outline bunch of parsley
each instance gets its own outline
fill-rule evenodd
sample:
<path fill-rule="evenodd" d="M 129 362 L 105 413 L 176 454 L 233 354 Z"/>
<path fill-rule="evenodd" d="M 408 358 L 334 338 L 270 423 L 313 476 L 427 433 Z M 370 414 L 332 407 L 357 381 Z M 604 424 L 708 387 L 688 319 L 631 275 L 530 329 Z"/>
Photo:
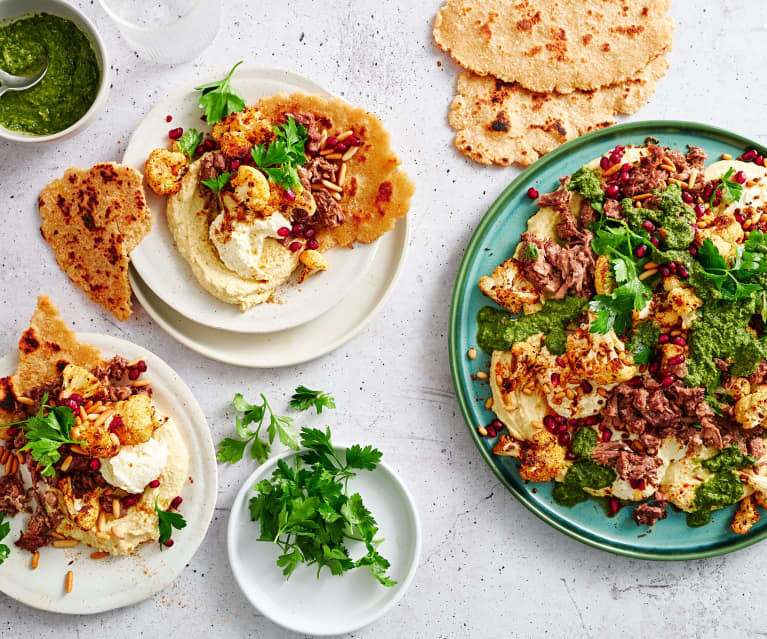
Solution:
<path fill-rule="evenodd" d="M 285 189 L 301 192 L 302 186 L 297 170 L 299 166 L 303 166 L 307 161 L 304 151 L 308 136 L 305 127 L 295 121 L 293 117 L 288 117 L 287 122 L 280 126 L 272 127 L 277 137 L 268 145 L 262 144 L 254 147 L 251 153 L 256 166 L 260 169 L 274 182 Z"/>
<path fill-rule="evenodd" d="M 383 540 L 377 539 L 378 525 L 358 493 L 348 495 L 348 480 L 356 475 L 355 470 L 374 470 L 382 457 L 381 452 L 370 446 L 351 446 L 342 457 L 333 446 L 329 427 L 324 433 L 318 429 L 303 428 L 301 432 L 301 445 L 309 450 L 296 458 L 296 467 L 292 468 L 285 460 L 280 460 L 270 479 L 261 480 L 254 489 L 258 494 L 249 501 L 251 520 L 260 523 L 259 541 L 272 542 L 279 546 L 282 552 L 276 562 L 288 579 L 299 564 L 316 565 L 318 578 L 323 567 L 327 567 L 334 576 L 355 568 L 367 566 L 378 581 L 386 587 L 397 584 L 386 575 L 391 563 L 376 550 Z M 366 553 L 360 559 L 353 560 L 346 546 L 347 540 L 364 543 Z"/>

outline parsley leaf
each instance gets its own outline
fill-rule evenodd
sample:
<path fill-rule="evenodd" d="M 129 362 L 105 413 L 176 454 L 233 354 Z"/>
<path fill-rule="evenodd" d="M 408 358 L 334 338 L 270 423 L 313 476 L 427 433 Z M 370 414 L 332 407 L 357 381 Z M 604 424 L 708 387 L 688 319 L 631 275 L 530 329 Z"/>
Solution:
<path fill-rule="evenodd" d="M 235 70 L 243 61 L 239 61 L 233 67 L 225 79 L 196 87 L 195 90 L 201 91 L 199 105 L 203 110 L 207 124 L 212 125 L 228 116 L 229 114 L 241 111 L 245 108 L 245 101 L 232 90 L 230 81 Z"/>
<path fill-rule="evenodd" d="M 751 232 L 745 243 L 739 246 L 733 264 L 729 265 L 710 238 L 706 238 L 698 251 L 698 259 L 703 269 L 703 274 L 714 283 L 715 287 L 721 294 L 722 299 L 729 300 L 736 300 L 749 298 L 753 294 L 763 289 L 760 283 L 748 283 L 749 279 L 758 274 L 767 272 L 767 249 L 764 233 L 758 230 Z"/>
<path fill-rule="evenodd" d="M 728 179 L 734 174 L 734 168 L 730 167 L 726 173 L 721 177 L 722 189 L 722 198 L 726 204 L 740 201 L 743 191 L 743 185 L 733 180 Z"/>
<path fill-rule="evenodd" d="M 387 575 L 391 563 L 376 550 L 383 540 L 376 539 L 378 524 L 359 493 L 349 494 L 347 488 L 348 480 L 356 475 L 352 469 L 374 470 L 381 458 L 381 452 L 371 446 L 353 446 L 346 451 L 344 464 L 332 444 L 330 430 L 303 428 L 301 432 L 301 444 L 308 450 L 297 459 L 295 469 L 284 460 L 280 460 L 270 479 L 259 482 L 254 488 L 257 494 L 249 502 L 251 520 L 260 524 L 259 540 L 277 544 L 282 552 L 276 561 L 286 578 L 290 578 L 300 564 L 316 565 L 318 578 L 324 566 L 334 575 L 340 575 L 349 570 L 366 566 L 382 586 L 392 586 L 397 583 Z M 355 561 L 346 546 L 349 541 L 364 544 L 365 554 Z"/>
<path fill-rule="evenodd" d="M 253 405 L 244 400 L 243 394 L 237 393 L 233 399 L 233 406 L 237 412 L 243 413 L 242 417 L 237 415 L 235 422 L 237 438 L 228 437 L 218 443 L 217 461 L 233 464 L 238 462 L 242 459 L 249 444 L 251 457 L 261 463 L 267 459 L 271 451 L 271 446 L 276 436 L 286 446 L 295 450 L 299 449 L 298 436 L 295 429 L 292 425 L 292 418 L 275 414 L 265 397 L 261 394 L 262 403 Z M 267 426 L 267 441 L 258 437 L 268 413 L 269 419 Z M 252 424 L 256 424 L 254 431 L 248 427 Z"/>
<path fill-rule="evenodd" d="M 48 394 L 46 393 L 42 399 L 40 410 L 34 415 L 25 420 L 10 425 L 19 425 L 23 429 L 28 442 L 20 451 L 30 451 L 32 458 L 42 467 L 41 475 L 52 478 L 55 474 L 54 464 L 58 462 L 61 456 L 58 450 L 65 444 L 74 444 L 79 445 L 85 442 L 70 440 L 71 430 L 75 423 L 75 419 L 71 409 L 65 406 L 52 407 L 47 405 Z"/>
<path fill-rule="evenodd" d="M 297 169 L 305 164 L 307 160 L 304 151 L 308 137 L 305 127 L 295 121 L 293 117 L 289 116 L 286 123 L 278 127 L 272 127 L 276 136 L 272 143 L 258 145 L 253 148 L 251 154 L 256 165 L 260 169 L 274 182 L 286 190 L 293 190 L 299 192 L 303 189 Z"/>
<path fill-rule="evenodd" d="M 203 133 L 198 131 L 190 127 L 176 143 L 179 151 L 187 156 L 191 162 L 196 151 L 203 138 Z"/>
<path fill-rule="evenodd" d="M 321 414 L 324 407 L 335 409 L 335 399 L 330 394 L 320 391 L 312 390 L 302 385 L 297 387 L 290 401 L 290 407 L 298 411 L 305 411 L 314 405 L 317 414 Z"/>
<path fill-rule="evenodd" d="M 156 497 L 155 507 L 155 511 L 158 516 L 159 538 L 159 543 L 162 549 L 165 547 L 167 542 L 171 539 L 173 529 L 181 530 L 185 528 L 187 523 L 183 516 L 179 513 L 168 511 L 164 511 L 159 508 L 159 501 Z"/>
<path fill-rule="evenodd" d="M 204 180 L 201 180 L 201 184 L 205 185 L 216 193 L 220 205 L 222 204 L 221 199 L 221 192 L 223 189 L 229 182 L 231 175 L 229 172 L 225 172 L 215 177 Z"/>
<path fill-rule="evenodd" d="M 4 521 L 5 514 L 0 512 L 0 542 L 10 533 L 10 523 Z M 8 546 L 4 544 L 0 544 L 0 565 L 7 559 L 10 554 L 10 550 Z"/>

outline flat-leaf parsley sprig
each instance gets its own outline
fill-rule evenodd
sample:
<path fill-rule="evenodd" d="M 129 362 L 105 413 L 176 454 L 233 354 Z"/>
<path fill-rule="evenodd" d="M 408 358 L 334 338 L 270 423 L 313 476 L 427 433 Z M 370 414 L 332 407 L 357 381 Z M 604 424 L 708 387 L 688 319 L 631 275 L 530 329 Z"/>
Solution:
<path fill-rule="evenodd" d="M 255 164 L 261 170 L 274 182 L 286 190 L 292 190 L 300 193 L 303 189 L 297 169 L 305 164 L 307 160 L 304 150 L 309 137 L 304 126 L 296 122 L 290 115 L 284 125 L 272 127 L 276 137 L 268 145 L 262 144 L 255 146 L 252 150 L 251 154 Z"/>
<path fill-rule="evenodd" d="M 351 446 L 341 459 L 332 445 L 330 429 L 303 428 L 301 432 L 301 445 L 309 450 L 296 458 L 296 467 L 292 467 L 284 460 L 280 460 L 270 479 L 261 480 L 253 489 L 258 493 L 249 502 L 251 520 L 260 522 L 260 541 L 273 542 L 283 550 L 276 563 L 289 579 L 299 564 L 316 565 L 318 578 L 323 567 L 327 567 L 333 575 L 340 575 L 351 569 L 366 566 L 382 586 L 392 586 L 397 583 L 386 574 L 391 563 L 376 550 L 383 540 L 377 539 L 378 525 L 372 514 L 365 506 L 360 493 L 348 494 L 348 480 L 360 470 L 374 471 L 382 456 L 381 452 L 371 446 Z M 352 559 L 346 547 L 347 540 L 364 543 L 366 554 L 356 560 Z"/>
<path fill-rule="evenodd" d="M 202 92 L 198 104 L 203 110 L 206 121 L 210 126 L 232 114 L 241 111 L 245 108 L 245 101 L 231 88 L 231 79 L 235 70 L 243 61 L 239 61 L 232 68 L 224 80 L 217 81 L 196 87 L 194 89 Z"/>
<path fill-rule="evenodd" d="M 318 414 L 321 414 L 324 408 L 336 409 L 335 400 L 329 393 L 309 389 L 306 386 L 300 385 L 296 389 L 290 400 L 290 407 L 297 411 L 305 411 L 313 406 Z"/>
<path fill-rule="evenodd" d="M 159 499 L 156 497 L 155 506 L 155 511 L 158 516 L 159 538 L 158 540 L 162 550 L 165 547 L 169 547 L 173 545 L 172 538 L 173 529 L 181 530 L 185 528 L 187 523 L 183 516 L 179 513 L 171 511 L 165 511 L 159 508 Z"/>

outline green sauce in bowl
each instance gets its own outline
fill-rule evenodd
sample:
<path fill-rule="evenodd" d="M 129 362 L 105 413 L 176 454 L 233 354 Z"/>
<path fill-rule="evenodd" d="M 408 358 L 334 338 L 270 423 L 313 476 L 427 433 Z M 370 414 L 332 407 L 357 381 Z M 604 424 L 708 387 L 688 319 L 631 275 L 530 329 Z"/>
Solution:
<path fill-rule="evenodd" d="M 9 91 L 0 97 L 0 125 L 14 131 L 36 135 L 50 135 L 66 129 L 81 118 L 94 102 L 99 89 L 101 74 L 96 56 L 88 38 L 74 22 L 57 16 L 41 13 L 0 25 L 0 69 L 15 75 L 29 75 L 40 69 L 47 59 L 49 63 L 48 71 L 42 81 L 33 88 L 23 91 Z"/>

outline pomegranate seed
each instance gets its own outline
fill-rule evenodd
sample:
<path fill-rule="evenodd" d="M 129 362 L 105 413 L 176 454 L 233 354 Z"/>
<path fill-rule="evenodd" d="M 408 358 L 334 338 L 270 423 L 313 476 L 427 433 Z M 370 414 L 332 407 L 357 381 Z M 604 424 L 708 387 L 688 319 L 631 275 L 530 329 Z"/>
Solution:
<path fill-rule="evenodd" d="M 623 145 L 618 145 L 614 148 L 613 153 L 618 154 L 622 156 L 623 155 L 625 150 L 625 146 Z"/>
<path fill-rule="evenodd" d="M 297 223 L 292 226 L 292 233 L 298 235 L 303 233 L 305 229 L 304 225 L 300 223 Z"/>
<path fill-rule="evenodd" d="M 608 186 L 605 192 L 606 196 L 612 198 L 616 198 L 619 196 L 620 192 L 618 186 L 613 184 L 613 185 Z"/>
<path fill-rule="evenodd" d="M 566 362 L 562 357 L 558 356 L 555 359 L 556 364 L 561 367 L 566 367 Z"/>
<path fill-rule="evenodd" d="M 316 250 L 319 246 L 318 240 L 314 239 L 310 239 L 307 244 L 308 248 L 312 250 Z"/>
<path fill-rule="evenodd" d="M 624 172 L 620 174 L 620 178 L 619 178 L 621 182 L 628 182 L 631 178 L 630 174 L 628 172 Z"/>
<path fill-rule="evenodd" d="M 171 129 L 168 133 L 169 138 L 173 140 L 176 140 L 182 137 L 183 133 L 183 128 L 179 127 L 177 128 Z"/>
<path fill-rule="evenodd" d="M 167 116 L 166 114 L 165 120 L 168 124 L 169 123 L 171 122 L 173 118 L 172 115 L 168 114 Z"/>
<path fill-rule="evenodd" d="M 630 172 L 632 168 L 630 164 L 628 163 L 624 163 L 621 167 L 621 172 L 624 173 Z"/>
<path fill-rule="evenodd" d="M 660 367 L 660 366 L 659 362 L 655 361 L 650 364 L 649 369 L 650 373 L 653 374 L 657 373 Z"/>
<path fill-rule="evenodd" d="M 650 240 L 651 244 L 656 248 L 658 248 L 660 244 L 660 241 L 658 237 L 654 236 L 650 238 Z"/>
<path fill-rule="evenodd" d="M 207 117 L 204 113 L 200 118 L 201 121 L 207 122 Z"/>
<path fill-rule="evenodd" d="M 744 172 L 741 170 L 737 172 L 736 172 L 733 178 L 734 181 L 740 184 L 744 184 L 746 180 L 746 176 Z"/>
<path fill-rule="evenodd" d="M 546 415 L 543 420 L 544 427 L 550 432 L 553 432 L 556 426 L 555 418 L 551 415 Z"/>
<path fill-rule="evenodd" d="M 699 218 L 706 214 L 706 208 L 704 204 L 702 203 L 698 203 L 695 208 L 695 212 L 697 217 Z"/>
<path fill-rule="evenodd" d="M 565 454 L 565 459 L 572 461 L 577 459 L 577 455 L 571 451 L 568 450 Z"/>
<path fill-rule="evenodd" d="M 587 380 L 583 379 L 580 384 L 580 386 L 583 391 L 583 392 L 587 394 L 592 392 L 593 388 L 592 384 Z"/>
<path fill-rule="evenodd" d="M 75 393 L 73 393 L 69 395 L 69 399 L 75 401 L 78 405 L 83 403 L 84 399 L 81 394 Z"/>
<path fill-rule="evenodd" d="M 168 539 L 165 543 L 165 546 L 169 548 L 173 546 L 174 545 L 174 541 L 172 539 Z"/>
<path fill-rule="evenodd" d="M 493 438 L 497 436 L 497 432 L 492 426 L 488 426 L 486 429 L 488 434 L 488 437 Z"/>
<path fill-rule="evenodd" d="M 289 246 L 289 250 L 292 252 L 297 252 L 301 247 L 301 243 L 297 241 L 293 241 Z"/>
<path fill-rule="evenodd" d="M 618 512 L 620 507 L 619 500 L 614 497 L 610 497 L 608 501 L 608 505 L 610 514 L 614 517 Z"/>
<path fill-rule="evenodd" d="M 713 185 L 709 183 L 710 184 L 706 184 L 703 191 L 703 195 L 704 199 L 709 199 L 713 192 Z"/>
<path fill-rule="evenodd" d="M 671 358 L 667 362 L 669 366 L 674 366 L 680 364 L 685 361 L 685 357 L 682 353 L 678 355 Z"/>
<path fill-rule="evenodd" d="M 589 426 L 592 426 L 598 424 L 601 418 L 597 415 L 592 415 L 585 418 L 585 424 Z"/>
<path fill-rule="evenodd" d="M 213 150 L 215 147 L 215 142 L 212 138 L 208 138 L 204 140 L 203 144 L 206 150 Z"/>
<path fill-rule="evenodd" d="M 745 221 L 745 217 L 741 214 L 740 213 L 736 213 L 735 212 L 734 217 L 739 224 L 743 225 Z"/>
<path fill-rule="evenodd" d="M 756 149 L 750 149 L 743 154 L 742 159 L 745 161 L 751 161 L 755 159 L 757 157 L 758 153 Z"/>
<path fill-rule="evenodd" d="M 183 500 L 181 496 L 177 496 L 172 500 L 170 505 L 172 509 L 176 509 L 182 504 Z"/>
<path fill-rule="evenodd" d="M 557 424 L 554 429 L 554 433 L 559 434 L 563 433 L 567 431 L 567 425 L 565 424 Z"/>
<path fill-rule="evenodd" d="M 349 148 L 345 142 L 341 142 L 336 145 L 335 150 L 340 153 L 343 153 L 349 149 L 347 148 Z"/>
<path fill-rule="evenodd" d="M 604 171 L 608 169 L 610 165 L 610 162 L 608 157 L 602 157 L 600 160 L 600 168 Z"/>
<path fill-rule="evenodd" d="M 643 244 L 639 246 L 634 250 L 635 257 L 639 258 L 643 258 L 647 253 L 648 249 L 647 245 Z"/>
<path fill-rule="evenodd" d="M 697 256 L 698 250 L 695 246 L 690 246 L 689 251 L 689 253 L 693 256 Z"/>
<path fill-rule="evenodd" d="M 557 373 L 552 373 L 551 376 L 551 382 L 554 386 L 558 386 L 560 382 L 560 375 Z"/>
<path fill-rule="evenodd" d="M 326 142 L 326 148 L 335 148 L 338 144 L 338 140 L 333 136 L 329 137 Z"/>
<path fill-rule="evenodd" d="M 311 228 L 309 228 L 304 232 L 303 236 L 307 239 L 311 239 L 315 234 L 315 230 Z"/>
<path fill-rule="evenodd" d="M 612 433 L 609 429 L 605 429 L 602 434 L 601 439 L 602 442 L 609 442 L 612 438 Z"/>
<path fill-rule="evenodd" d="M 285 227 L 280 227 L 277 231 L 277 235 L 281 237 L 287 237 L 289 236 L 291 232 L 289 228 Z"/>
<path fill-rule="evenodd" d="M 133 496 L 129 496 L 123 499 L 123 504 L 127 507 L 131 507 L 135 505 L 137 501 L 137 498 Z"/>
<path fill-rule="evenodd" d="M 19 427 L 17 426 L 11 426 L 7 428 L 6 433 L 9 438 L 9 439 L 13 439 L 18 433 L 19 431 Z M 12 445 L 12 442 L 8 442 L 11 443 Z"/>
<path fill-rule="evenodd" d="M 635 388 L 641 387 L 643 385 L 643 381 L 641 377 L 635 377 L 626 382 L 630 387 Z"/>
<path fill-rule="evenodd" d="M 763 155 L 759 154 L 755 159 L 755 163 L 759 165 L 764 165 L 764 159 Z"/>
<path fill-rule="evenodd" d="M 101 465 L 100 459 L 94 458 L 90 460 L 89 465 L 90 468 L 95 471 L 100 469 Z"/>
<path fill-rule="evenodd" d="M 79 404 L 75 401 L 70 398 L 68 398 L 63 401 L 63 405 L 69 408 L 74 413 L 78 411 L 79 409 Z"/>
<path fill-rule="evenodd" d="M 662 266 L 660 270 L 662 277 L 669 277 L 670 273 L 670 270 L 666 266 Z"/>
<path fill-rule="evenodd" d="M 676 274 L 677 272 L 677 265 L 675 262 L 671 262 L 667 264 L 667 268 L 669 269 L 671 273 Z"/>
<path fill-rule="evenodd" d="M 669 338 L 670 339 L 668 334 L 660 334 L 659 338 L 658 339 L 658 343 L 663 344 L 669 342 Z"/>
<path fill-rule="evenodd" d="M 494 419 L 490 424 L 495 430 L 500 431 L 503 429 L 503 424 L 500 420 L 496 419 Z"/>
<path fill-rule="evenodd" d="M 296 196 L 295 192 L 291 189 L 289 189 L 284 192 L 283 197 L 287 200 L 291 202 L 295 201 L 296 200 Z"/>
<path fill-rule="evenodd" d="M 159 487 L 160 483 L 159 479 L 154 479 L 156 480 L 152 480 L 149 484 L 150 487 L 155 488 Z"/>
<path fill-rule="evenodd" d="M 129 379 L 135 381 L 140 376 L 140 372 L 138 368 L 134 367 L 130 369 L 128 375 Z"/>
<path fill-rule="evenodd" d="M 109 431 L 113 431 L 124 426 L 124 421 L 120 415 L 116 415 L 109 421 Z"/>
<path fill-rule="evenodd" d="M 568 432 L 564 432 L 558 435 L 558 442 L 559 444 L 564 446 L 570 443 L 572 438 L 571 434 Z"/>
<path fill-rule="evenodd" d="M 142 371 L 142 373 L 147 371 L 147 365 L 145 361 L 144 360 L 140 360 L 136 365 L 136 366 L 141 373 Z"/>
<path fill-rule="evenodd" d="M 527 190 L 527 195 L 530 199 L 534 200 L 538 198 L 539 194 L 539 193 L 535 188 L 531 187 Z"/>
<path fill-rule="evenodd" d="M 683 192 L 682 193 L 682 200 L 686 203 L 692 203 L 694 198 L 693 197 L 689 192 L 685 191 Z"/>
<path fill-rule="evenodd" d="M 240 166 L 241 165 L 241 161 L 237 159 L 232 159 L 230 162 L 230 171 L 233 172 L 237 170 Z"/>
<path fill-rule="evenodd" d="M 673 376 L 669 375 L 669 376 L 664 377 L 661 382 L 661 386 L 665 388 L 670 386 L 673 385 L 675 380 Z"/>
<path fill-rule="evenodd" d="M 560 415 L 556 415 L 555 414 L 554 419 L 557 425 L 562 425 L 567 423 L 567 422 L 566 418 Z"/>
<path fill-rule="evenodd" d="M 680 264 L 678 268 L 678 274 L 684 279 L 688 278 L 689 277 L 689 273 L 687 269 L 682 265 Z"/>
<path fill-rule="evenodd" d="M 360 139 L 353 135 L 351 135 L 346 138 L 344 142 L 349 146 L 359 146 L 361 143 Z"/>
<path fill-rule="evenodd" d="M 651 232 L 655 231 L 655 225 L 649 220 L 644 220 L 642 223 L 642 227 L 649 232 Z"/>

